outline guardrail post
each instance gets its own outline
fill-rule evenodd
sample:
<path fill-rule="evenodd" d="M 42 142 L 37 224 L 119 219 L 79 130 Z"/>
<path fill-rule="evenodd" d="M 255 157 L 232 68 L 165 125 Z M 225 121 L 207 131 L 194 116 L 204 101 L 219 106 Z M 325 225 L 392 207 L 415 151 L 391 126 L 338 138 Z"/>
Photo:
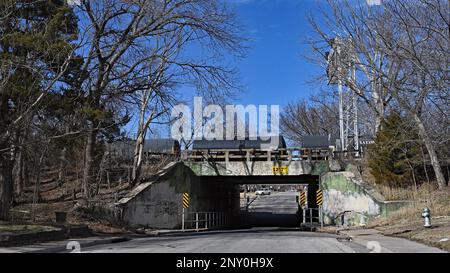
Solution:
<path fill-rule="evenodd" d="M 319 207 L 319 213 L 321 228 L 325 227 L 324 226 L 323 215 L 323 211 L 322 207 Z"/>
<path fill-rule="evenodd" d="M 208 229 L 208 214 L 206 211 L 205 216 L 205 228 Z"/>
<path fill-rule="evenodd" d="M 200 213 L 196 212 L 196 231 L 200 230 L 199 229 L 199 214 Z"/>
<path fill-rule="evenodd" d="M 303 224 L 306 224 L 306 208 L 303 208 Z"/>
<path fill-rule="evenodd" d="M 228 163 L 229 161 L 229 151 L 227 151 L 229 150 L 225 151 L 225 162 Z"/>
<path fill-rule="evenodd" d="M 183 207 L 182 212 L 182 229 L 184 232 L 185 228 L 185 210 Z"/>

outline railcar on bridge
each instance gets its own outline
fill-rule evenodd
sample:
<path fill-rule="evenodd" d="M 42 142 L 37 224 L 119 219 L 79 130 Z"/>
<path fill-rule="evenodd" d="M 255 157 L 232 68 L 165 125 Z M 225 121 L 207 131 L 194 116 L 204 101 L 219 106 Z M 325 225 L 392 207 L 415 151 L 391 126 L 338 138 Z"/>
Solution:
<path fill-rule="evenodd" d="M 266 140 L 259 137 L 253 140 L 248 138 L 244 140 L 196 140 L 193 142 L 192 149 L 183 151 L 182 156 L 182 160 L 187 161 L 212 161 L 219 162 L 242 161 L 264 161 L 309 160 L 327 160 L 332 154 L 332 149 L 329 144 L 328 137 L 323 137 L 311 136 L 304 141 L 302 147 L 298 148 L 288 148 L 284 136 L 274 136 Z"/>

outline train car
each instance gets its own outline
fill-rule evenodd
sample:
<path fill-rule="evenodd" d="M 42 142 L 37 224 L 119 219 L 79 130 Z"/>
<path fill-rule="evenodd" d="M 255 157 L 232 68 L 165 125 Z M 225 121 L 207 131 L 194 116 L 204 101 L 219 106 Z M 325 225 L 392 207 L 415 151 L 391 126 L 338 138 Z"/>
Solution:
<path fill-rule="evenodd" d="M 149 155 L 171 155 L 175 156 L 179 155 L 180 151 L 180 144 L 177 140 L 169 139 L 150 139 L 145 141 L 144 147 L 144 151 Z"/>
<path fill-rule="evenodd" d="M 179 157 L 181 151 L 179 142 L 177 140 L 169 139 L 146 139 L 144 145 L 144 158 L 149 159 L 162 156 Z M 125 160 L 132 160 L 134 156 L 134 152 L 136 141 L 132 140 L 123 140 L 107 144 L 106 149 L 113 158 Z"/>
<path fill-rule="evenodd" d="M 245 150 L 249 149 L 262 150 L 273 150 L 286 149 L 286 144 L 285 140 L 283 136 L 272 136 L 269 140 L 264 140 L 259 137 L 255 140 L 248 139 L 244 140 L 197 140 L 193 141 L 192 150 L 211 150 L 209 151 L 218 150 Z M 276 139 L 273 138 L 278 138 L 278 142 Z M 273 141 L 276 144 L 272 144 Z"/>
<path fill-rule="evenodd" d="M 302 139 L 302 148 L 317 149 L 329 149 L 331 144 L 330 137 L 326 136 L 303 136 Z"/>
<path fill-rule="evenodd" d="M 198 161 L 210 160 L 219 161 L 241 161 L 245 160 L 256 161 L 266 161 L 270 158 L 280 155 L 286 155 L 286 143 L 283 136 L 272 136 L 270 139 L 264 140 L 259 137 L 254 140 L 248 138 L 244 140 L 194 140 L 191 150 L 185 152 L 186 156 L 183 156 L 184 159 Z"/>

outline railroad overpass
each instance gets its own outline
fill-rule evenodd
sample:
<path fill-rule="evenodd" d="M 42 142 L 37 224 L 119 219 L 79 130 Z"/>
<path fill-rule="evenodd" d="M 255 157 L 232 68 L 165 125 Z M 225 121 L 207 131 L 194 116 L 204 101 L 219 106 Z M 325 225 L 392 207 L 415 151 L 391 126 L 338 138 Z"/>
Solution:
<path fill-rule="evenodd" d="M 256 155 L 249 151 L 244 151 L 240 157 L 220 156 L 207 154 L 184 157 L 182 161 L 171 163 L 154 175 L 142 174 L 141 183 L 116 205 L 120 212 L 121 221 L 130 226 L 143 226 L 153 228 L 163 228 L 172 229 L 181 227 L 182 204 L 183 194 L 188 193 L 190 197 L 187 212 L 221 212 L 232 225 L 239 226 L 242 221 L 240 213 L 240 198 L 239 185 L 260 184 L 302 184 L 308 186 L 308 193 L 315 193 L 320 186 L 324 193 L 324 201 L 325 223 L 334 224 L 340 221 L 342 213 L 355 213 L 347 219 L 347 224 L 353 224 L 388 212 L 404 204 L 385 202 L 382 196 L 378 194 L 350 170 L 342 168 L 340 163 L 328 156 L 316 156 L 315 160 L 311 160 L 313 152 L 309 154 L 305 159 L 290 152 L 278 154 L 262 154 Z M 308 194 L 308 207 L 313 208 L 317 207 L 315 200 L 315 194 Z"/>

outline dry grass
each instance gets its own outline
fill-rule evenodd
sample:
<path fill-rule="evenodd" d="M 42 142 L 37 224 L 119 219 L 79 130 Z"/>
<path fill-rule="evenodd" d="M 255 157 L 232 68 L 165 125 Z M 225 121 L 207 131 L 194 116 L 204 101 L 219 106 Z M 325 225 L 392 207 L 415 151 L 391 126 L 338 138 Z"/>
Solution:
<path fill-rule="evenodd" d="M 406 200 L 425 201 L 434 198 L 433 193 L 437 192 L 437 187 L 433 184 L 423 184 L 417 189 L 411 187 L 407 188 L 398 187 L 394 187 L 386 185 L 375 185 L 375 188 L 388 200 L 392 201 L 393 200 Z"/>
<path fill-rule="evenodd" d="M 9 231 L 11 232 L 15 229 L 22 231 L 22 229 L 35 230 L 40 228 L 43 229 L 55 223 L 55 211 L 64 211 L 68 212 L 67 219 L 68 224 L 77 225 L 86 225 L 95 232 L 99 233 L 114 234 L 122 234 L 128 232 L 124 228 L 115 226 L 105 220 L 99 219 L 78 211 L 74 210 L 74 203 L 71 201 L 62 201 L 64 202 L 52 203 L 46 203 L 36 204 L 34 207 L 35 213 L 34 222 L 32 218 L 33 212 L 33 204 L 23 204 L 15 207 L 12 214 L 13 220 L 3 225 L 0 222 L 0 232 L 5 232 Z"/>
<path fill-rule="evenodd" d="M 49 226 L 37 225 L 0 225 L 0 233 L 19 233 L 36 232 L 49 231 L 58 230 L 58 228 L 53 227 Z"/>
<path fill-rule="evenodd" d="M 408 193 L 404 190 L 392 189 L 392 196 L 410 196 L 410 199 L 418 201 L 415 205 L 405 208 L 399 210 L 386 219 L 382 218 L 374 221 L 369 227 L 375 228 L 383 232 L 385 235 L 401 237 L 416 241 L 450 251 L 450 240 L 446 241 L 446 239 L 450 239 L 450 187 L 442 191 L 429 188 L 425 185 L 416 191 Z M 421 216 L 421 212 L 424 207 L 430 208 L 431 212 L 431 220 L 433 228 L 423 228 L 423 220 Z"/>
<path fill-rule="evenodd" d="M 450 217 L 450 188 L 441 191 L 431 188 L 427 184 L 415 191 L 403 189 L 387 189 L 391 192 L 391 196 L 398 197 L 394 200 L 408 200 L 417 201 L 413 205 L 399 210 L 386 219 L 380 219 L 374 222 L 377 224 L 390 224 L 407 221 L 413 221 L 418 220 L 423 221 L 420 217 L 423 208 L 427 207 L 432 211 L 432 216 L 440 218 L 445 217 Z M 408 197 L 410 198 L 397 198 L 401 196 Z M 386 191 L 381 193 L 386 194 Z"/>

